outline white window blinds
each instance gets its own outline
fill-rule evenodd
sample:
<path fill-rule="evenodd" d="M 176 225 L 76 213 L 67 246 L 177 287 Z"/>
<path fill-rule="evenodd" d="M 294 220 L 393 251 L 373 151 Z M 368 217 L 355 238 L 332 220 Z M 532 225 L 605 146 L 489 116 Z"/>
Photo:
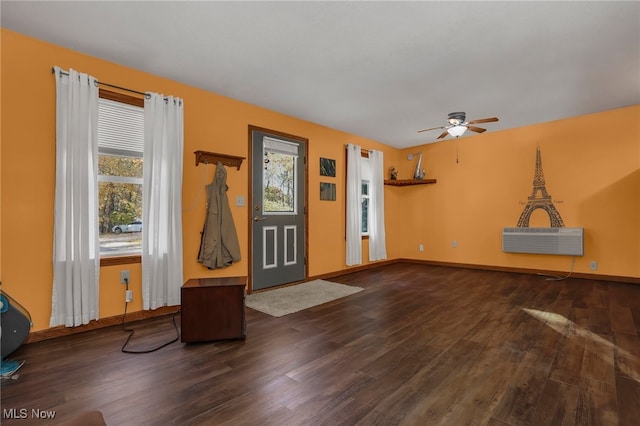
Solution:
<path fill-rule="evenodd" d="M 144 139 L 144 108 L 102 98 L 99 101 L 98 126 L 98 145 L 99 153 L 103 154 L 139 157 L 143 157 Z"/>
<path fill-rule="evenodd" d="M 298 145 L 294 143 L 289 142 L 268 137 L 264 137 L 263 142 L 264 152 L 276 153 L 285 154 L 298 157 Z"/>

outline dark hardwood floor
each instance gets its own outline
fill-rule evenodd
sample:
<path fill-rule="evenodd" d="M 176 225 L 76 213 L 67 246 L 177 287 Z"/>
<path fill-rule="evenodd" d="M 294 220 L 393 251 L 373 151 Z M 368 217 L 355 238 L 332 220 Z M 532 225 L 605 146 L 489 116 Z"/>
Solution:
<path fill-rule="evenodd" d="M 461 425 L 637 425 L 640 420 L 640 286 L 569 278 L 562 281 L 548 281 L 539 276 L 411 264 L 395 264 L 334 278 L 336 282 L 360 286 L 366 290 L 349 297 L 278 319 L 247 308 L 247 340 L 185 345 L 177 342 L 150 354 L 124 354 L 120 350 L 128 334 L 118 326 L 25 345 L 9 358 L 26 360 L 18 380 L 2 380 L 2 425 L 55 424 L 83 410 L 100 409 L 109 425 Z M 129 348 L 143 350 L 175 337 L 170 316 L 130 324 L 136 331 Z M 31 418 L 31 409 L 56 411 L 54 422 Z M 7 418 L 12 409 L 27 409 L 30 417 L 23 420 Z"/>

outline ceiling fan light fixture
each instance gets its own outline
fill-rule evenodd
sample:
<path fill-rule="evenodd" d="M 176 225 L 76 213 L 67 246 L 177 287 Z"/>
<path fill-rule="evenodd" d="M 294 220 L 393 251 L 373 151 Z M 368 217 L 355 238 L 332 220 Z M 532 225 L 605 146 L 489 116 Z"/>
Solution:
<path fill-rule="evenodd" d="M 461 125 L 455 125 L 457 126 L 450 127 L 447 131 L 451 136 L 455 137 L 459 137 L 463 135 L 466 131 L 467 130 L 467 126 Z"/>

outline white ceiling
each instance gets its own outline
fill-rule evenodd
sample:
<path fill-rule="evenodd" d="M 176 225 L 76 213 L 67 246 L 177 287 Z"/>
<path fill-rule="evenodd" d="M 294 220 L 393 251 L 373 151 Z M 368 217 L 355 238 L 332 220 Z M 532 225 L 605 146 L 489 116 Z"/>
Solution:
<path fill-rule="evenodd" d="M 482 2 L 363 2 L 359 1 L 291 2 L 183 2 L 1 1 L 0 18 L 3 27 L 114 62 L 306 120 L 403 148 L 436 141 L 440 131 L 417 133 L 419 129 L 444 125 L 449 112 L 466 110 L 468 119 L 498 116 L 501 121 L 480 126 L 494 131 L 640 104 L 640 2 Z"/>

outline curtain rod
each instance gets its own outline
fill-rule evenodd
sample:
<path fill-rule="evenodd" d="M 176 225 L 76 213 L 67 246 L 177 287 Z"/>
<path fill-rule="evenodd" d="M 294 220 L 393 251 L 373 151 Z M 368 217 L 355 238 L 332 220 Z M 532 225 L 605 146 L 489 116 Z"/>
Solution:
<path fill-rule="evenodd" d="M 147 93 L 142 92 L 131 89 L 126 88 L 119 86 L 107 83 L 101 82 L 96 79 L 96 84 L 105 86 L 133 93 L 147 97 Z M 69 74 L 67 71 L 61 70 L 61 74 L 66 75 L 68 76 Z M 52 67 L 51 73 L 54 74 L 56 69 Z"/>

